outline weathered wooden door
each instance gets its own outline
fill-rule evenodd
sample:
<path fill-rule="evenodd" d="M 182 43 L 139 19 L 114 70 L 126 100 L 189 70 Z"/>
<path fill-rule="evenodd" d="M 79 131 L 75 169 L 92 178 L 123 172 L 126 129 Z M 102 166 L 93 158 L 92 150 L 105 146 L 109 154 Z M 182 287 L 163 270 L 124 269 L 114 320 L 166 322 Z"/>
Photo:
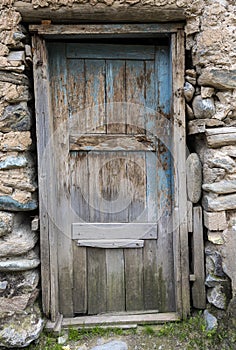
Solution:
<path fill-rule="evenodd" d="M 168 43 L 148 42 L 126 42 L 74 43 L 48 43 L 51 113 L 52 133 L 47 149 L 48 153 L 53 145 L 51 178 L 49 182 L 48 189 L 52 204 L 50 209 L 52 225 L 50 240 L 55 241 L 56 259 L 52 265 L 58 285 L 59 311 L 66 316 L 112 312 L 156 310 L 160 312 L 176 311 L 173 247 L 173 236 L 171 228 L 172 198 L 171 153 L 169 147 L 172 136 L 171 130 L 171 70 Z"/>

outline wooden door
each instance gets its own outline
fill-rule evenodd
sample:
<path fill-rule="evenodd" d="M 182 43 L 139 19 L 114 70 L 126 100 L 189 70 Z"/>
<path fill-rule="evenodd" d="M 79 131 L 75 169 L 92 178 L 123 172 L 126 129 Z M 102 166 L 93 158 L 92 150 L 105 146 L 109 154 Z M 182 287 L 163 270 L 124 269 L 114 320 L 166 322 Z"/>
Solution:
<path fill-rule="evenodd" d="M 59 311 L 66 316 L 86 314 L 92 315 L 114 311 L 121 312 L 156 310 L 160 312 L 176 311 L 173 236 L 171 228 L 172 198 L 172 174 L 171 153 L 169 147 L 172 136 L 171 127 L 171 72 L 168 43 L 125 42 L 109 43 L 48 43 L 52 134 L 47 150 L 53 147 L 51 180 L 48 186 L 52 204 L 50 209 L 52 218 L 51 239 L 57 242 L 55 246 L 56 254 L 54 277 L 58 284 Z"/>

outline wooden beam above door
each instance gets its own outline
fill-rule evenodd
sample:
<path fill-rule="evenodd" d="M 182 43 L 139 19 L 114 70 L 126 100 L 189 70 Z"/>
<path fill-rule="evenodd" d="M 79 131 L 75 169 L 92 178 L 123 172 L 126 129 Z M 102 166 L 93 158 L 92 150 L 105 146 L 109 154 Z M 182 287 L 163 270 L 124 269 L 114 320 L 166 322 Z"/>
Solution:
<path fill-rule="evenodd" d="M 174 4 L 162 6 L 155 6 L 154 0 L 151 4 L 136 3 L 131 5 L 127 3 L 115 1 L 111 6 L 108 6 L 104 3 L 98 3 L 94 5 L 87 3 L 79 4 L 74 3 L 69 6 L 59 6 L 56 9 L 49 6 L 45 7 L 40 7 L 35 8 L 34 4 L 24 1 L 16 1 L 14 4 L 14 8 L 20 12 L 24 22 L 39 22 L 42 20 L 52 20 L 53 22 L 74 23 L 77 21 L 90 22 L 103 22 L 107 21 L 112 22 L 126 21 L 133 22 L 155 22 L 180 21 L 185 19 L 184 8 L 181 8 Z"/>
<path fill-rule="evenodd" d="M 62 38 L 68 39 L 73 38 L 73 39 L 86 37 L 87 39 L 89 38 L 114 37 L 118 38 L 127 37 L 137 37 L 139 38 L 156 36 L 160 37 L 168 33 L 172 33 L 177 32 L 178 29 L 183 29 L 184 24 L 175 22 L 173 23 L 163 23 L 141 24 L 80 24 L 58 25 L 54 24 L 48 25 L 40 24 L 42 25 L 30 25 L 29 29 L 31 33 L 36 33 L 50 39 L 57 38 L 57 39 Z"/>

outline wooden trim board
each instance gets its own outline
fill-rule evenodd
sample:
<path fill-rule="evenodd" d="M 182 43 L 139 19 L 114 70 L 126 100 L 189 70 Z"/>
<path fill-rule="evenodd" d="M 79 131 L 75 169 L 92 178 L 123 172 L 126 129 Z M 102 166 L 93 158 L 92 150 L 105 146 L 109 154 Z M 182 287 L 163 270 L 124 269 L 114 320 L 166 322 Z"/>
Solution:
<path fill-rule="evenodd" d="M 163 323 L 171 321 L 178 321 L 181 319 L 177 313 L 160 313 L 155 314 L 151 313 L 152 314 L 144 314 L 122 315 L 104 315 L 86 316 L 71 318 L 64 318 L 62 322 L 62 327 L 77 326 L 83 326 L 83 327 L 99 325 L 110 325 L 110 326 L 118 324 L 120 325 L 125 324 L 123 325 L 132 324 L 140 324 L 138 325 L 147 324 L 154 324 Z"/>
<path fill-rule="evenodd" d="M 30 32 L 36 33 L 45 37 L 46 38 L 56 37 L 57 38 L 78 38 L 76 37 L 85 38 L 89 38 L 93 37 L 96 38 L 107 37 L 105 38 L 113 37 L 111 38 L 135 37 L 139 38 L 146 37 L 157 37 L 162 35 L 160 34 L 168 34 L 177 32 L 179 29 L 183 28 L 183 23 L 157 23 L 155 24 L 109 24 L 102 24 L 92 25 L 86 24 L 82 25 L 78 24 L 74 25 L 30 25 L 29 28 Z"/>

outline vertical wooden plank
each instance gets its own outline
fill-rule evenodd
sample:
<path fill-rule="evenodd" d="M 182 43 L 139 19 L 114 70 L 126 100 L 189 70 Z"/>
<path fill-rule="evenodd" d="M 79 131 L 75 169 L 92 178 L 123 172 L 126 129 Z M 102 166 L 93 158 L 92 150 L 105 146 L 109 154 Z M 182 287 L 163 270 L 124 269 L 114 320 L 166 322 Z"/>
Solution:
<path fill-rule="evenodd" d="M 178 214 L 175 224 L 179 231 L 179 244 L 180 250 L 178 255 L 180 256 L 181 282 L 181 290 L 179 285 L 177 285 L 176 293 L 177 303 L 177 309 L 184 319 L 186 318 L 190 311 L 189 275 L 188 241 L 187 216 L 187 205 L 186 182 L 186 168 L 185 164 L 186 160 L 185 110 L 185 104 L 183 95 L 184 77 L 184 33 L 182 30 L 178 30 L 177 34 L 172 35 L 171 43 L 172 55 L 172 77 L 173 99 L 174 119 L 173 154 L 175 166 L 174 177 L 174 190 L 175 194 L 174 201 L 174 205 Z M 179 266 L 176 260 L 176 269 Z M 176 271 L 176 275 L 178 275 L 180 271 Z"/>
<path fill-rule="evenodd" d="M 156 240 L 145 240 L 145 245 L 143 249 L 144 272 L 144 309 L 147 310 L 158 309 L 159 303 L 158 296 L 159 284 L 160 282 L 158 277 L 157 260 L 157 244 Z"/>
<path fill-rule="evenodd" d="M 125 311 L 125 287 L 124 264 L 124 256 L 123 249 L 106 249 L 106 258 L 107 280 L 107 311 Z"/>
<path fill-rule="evenodd" d="M 85 91 L 85 99 L 86 109 L 85 113 L 86 123 L 86 129 L 88 133 L 106 133 L 105 105 L 105 60 L 91 60 L 87 59 L 85 62 L 85 78 L 86 82 Z"/>
<path fill-rule="evenodd" d="M 187 219 L 188 233 L 193 232 L 193 205 L 191 201 L 188 201 L 187 204 Z"/>
<path fill-rule="evenodd" d="M 48 61 L 47 51 L 45 42 L 40 36 L 33 36 L 32 41 L 34 50 L 33 61 L 35 102 L 37 143 L 39 196 L 40 233 L 41 269 L 42 295 L 42 304 L 44 313 L 47 317 L 51 317 L 52 321 L 55 321 L 58 311 L 58 288 L 56 276 L 57 276 L 57 253 L 55 249 L 51 246 L 57 243 L 53 240 L 57 237 L 52 236 L 50 216 L 49 214 L 50 200 L 50 193 L 48 193 L 48 183 L 50 183 L 52 176 L 52 171 L 51 167 L 52 163 L 52 152 L 45 152 L 52 133 L 51 114 L 51 108 L 49 82 Z"/>
<path fill-rule="evenodd" d="M 75 133 L 82 133 L 80 134 L 86 133 L 85 105 L 85 65 L 83 59 L 71 60 L 67 60 L 67 91 L 68 97 L 69 119 L 69 130 Z"/>
<path fill-rule="evenodd" d="M 126 311 L 144 310 L 143 287 L 143 253 L 142 249 L 127 249 L 123 252 L 125 252 L 125 271 L 126 293 Z"/>
<path fill-rule="evenodd" d="M 87 267 L 86 248 L 82 247 L 78 247 L 74 241 L 73 243 L 73 306 L 74 314 L 85 314 L 87 311 Z"/>
<path fill-rule="evenodd" d="M 92 248 L 87 248 L 88 270 L 88 314 L 96 314 L 107 311 L 107 306 L 106 301 L 107 297 L 106 280 L 106 257 L 104 249 Z"/>
<path fill-rule="evenodd" d="M 116 133 L 123 134 L 126 132 L 126 119 L 125 86 L 125 61 L 119 60 L 106 60 L 106 112 L 107 128 L 107 132 L 112 134 Z"/>
<path fill-rule="evenodd" d="M 205 277 L 204 254 L 203 228 L 202 215 L 202 208 L 199 206 L 193 208 L 193 253 L 193 271 L 195 276 L 195 280 L 192 287 L 192 298 L 194 307 L 200 309 L 205 309 L 206 305 Z"/>
<path fill-rule="evenodd" d="M 145 126 L 146 122 L 144 116 L 143 117 L 145 106 L 145 68 L 144 61 L 126 61 L 126 91 L 127 113 L 127 134 L 134 134 L 145 133 Z"/>
<path fill-rule="evenodd" d="M 145 112 L 144 110 L 145 115 L 146 125 L 145 124 L 146 129 L 146 133 L 149 134 L 156 136 L 157 130 L 157 121 L 158 117 L 157 108 L 158 104 L 156 103 L 158 102 L 157 95 L 155 71 L 155 61 L 145 61 Z"/>
<path fill-rule="evenodd" d="M 161 312 L 172 311 L 176 309 L 175 290 L 174 266 L 173 255 L 173 246 L 172 223 L 171 219 L 172 211 L 172 171 L 170 141 L 172 137 L 171 132 L 172 132 L 171 123 L 169 116 L 171 109 L 171 91 L 169 87 L 171 85 L 170 72 L 171 69 L 169 55 L 169 46 L 156 47 L 155 62 L 156 84 L 155 88 L 158 102 L 157 129 L 158 148 L 157 153 L 157 191 L 158 231 L 157 250 L 159 254 L 157 254 L 157 266 L 159 283 L 157 291 L 158 295 L 158 308 Z"/>
<path fill-rule="evenodd" d="M 65 52 L 65 44 L 55 43 L 49 43 L 50 71 L 50 77 L 52 100 L 53 121 L 54 133 L 52 136 L 53 151 L 54 167 L 54 171 L 52 185 L 52 199 L 53 205 L 52 210 L 52 214 L 54 221 L 54 233 L 57 237 L 58 262 L 59 303 L 60 311 L 64 316 L 73 317 L 73 269 L 72 258 L 71 221 L 71 212 L 70 189 L 71 184 L 70 173 L 69 137 L 67 91 L 67 76 Z"/>

